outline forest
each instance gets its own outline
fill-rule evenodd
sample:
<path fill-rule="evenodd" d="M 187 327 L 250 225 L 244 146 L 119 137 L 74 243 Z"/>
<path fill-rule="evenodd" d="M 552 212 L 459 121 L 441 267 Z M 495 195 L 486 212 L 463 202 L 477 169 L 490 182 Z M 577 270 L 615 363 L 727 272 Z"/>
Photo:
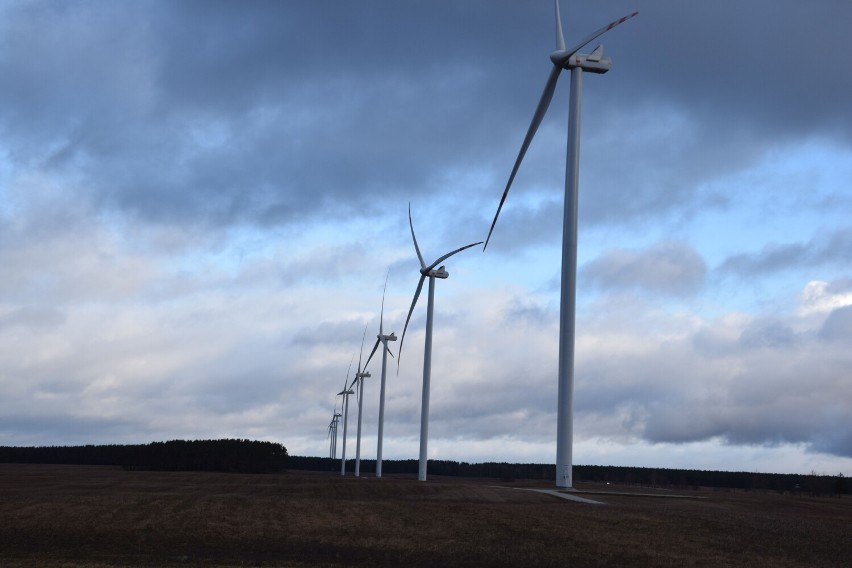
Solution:
<path fill-rule="evenodd" d="M 282 445 L 271 442 L 234 439 L 214 440 L 176 440 L 138 445 L 95 445 L 73 446 L 7 447 L 0 447 L 0 463 L 26 463 L 84 465 L 112 465 L 131 470 L 187 471 L 214 471 L 240 473 L 277 473 L 287 469 L 288 456 L 286 448 Z"/>
<path fill-rule="evenodd" d="M 214 471 L 240 473 L 279 473 L 289 469 L 311 471 L 340 472 L 341 460 L 326 457 L 290 456 L 283 445 L 271 442 L 233 439 L 187 441 L 179 440 L 133 445 L 46 446 L 34 447 L 0 447 L 0 463 L 91 465 L 119 466 L 129 470 L 185 471 Z M 595 465 L 573 465 L 574 483 L 609 483 L 681 489 L 707 487 L 725 490 L 755 490 L 839 496 L 850 492 L 850 485 L 842 473 L 831 475 L 814 472 L 807 474 L 791 474 L 719 471 Z M 555 464 L 509 463 L 494 462 L 472 463 L 445 460 L 428 460 L 428 475 L 500 479 L 503 483 L 518 480 L 551 480 L 555 478 Z M 416 459 L 403 460 L 382 460 L 383 474 L 417 474 L 419 463 Z M 361 459 L 360 475 L 371 476 L 375 475 L 375 460 Z M 355 461 L 350 459 L 345 466 L 348 476 L 354 472 Z"/>
<path fill-rule="evenodd" d="M 746 472 L 713 471 L 619 466 L 585 465 L 573 465 L 574 483 L 615 483 L 641 486 L 685 489 L 701 487 L 744 490 L 765 490 L 796 493 L 801 492 L 816 495 L 840 495 L 850 492 L 844 475 L 825 475 L 814 472 L 808 475 Z M 428 460 L 428 475 L 494 478 L 506 482 L 525 479 L 546 480 L 555 479 L 555 464 L 503 463 L 494 462 L 472 463 L 443 460 Z M 340 471 L 341 459 L 314 457 L 290 456 L 288 468 L 296 470 L 329 471 Z M 382 460 L 382 474 L 418 474 L 418 460 Z M 359 472 L 363 475 L 372 475 L 375 471 L 375 460 L 361 459 Z M 350 475 L 354 470 L 354 460 L 347 460 L 346 470 Z"/>

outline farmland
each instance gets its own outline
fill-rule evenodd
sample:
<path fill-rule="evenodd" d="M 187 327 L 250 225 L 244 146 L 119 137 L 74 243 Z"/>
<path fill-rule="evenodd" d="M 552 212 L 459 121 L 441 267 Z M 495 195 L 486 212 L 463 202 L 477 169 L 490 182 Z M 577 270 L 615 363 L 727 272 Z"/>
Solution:
<path fill-rule="evenodd" d="M 578 486 L 606 505 L 581 504 L 518 488 L 552 486 L 548 483 L 434 477 L 424 484 L 409 476 L 358 479 L 326 473 L 295 472 L 261 475 L 191 472 L 125 471 L 116 467 L 0 464 L 0 565 L 12 568 L 30 566 L 93 567 L 118 566 L 524 566 L 846 566 L 852 555 L 852 499 L 759 492 L 692 490 L 672 491 L 654 490 L 658 496 L 685 495 L 691 499 L 605 494 L 596 492 L 652 492 L 646 489 L 600 485 Z"/>

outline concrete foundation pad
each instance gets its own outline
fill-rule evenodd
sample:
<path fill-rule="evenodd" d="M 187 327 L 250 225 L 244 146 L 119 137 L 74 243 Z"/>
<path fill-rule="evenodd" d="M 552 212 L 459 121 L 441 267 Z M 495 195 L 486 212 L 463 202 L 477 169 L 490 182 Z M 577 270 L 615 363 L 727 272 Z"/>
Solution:
<path fill-rule="evenodd" d="M 542 493 L 552 495 L 556 497 L 572 501 L 590 504 L 596 504 L 601 505 L 606 503 L 594 500 L 583 497 L 581 497 L 575 493 L 561 490 L 549 489 L 519 488 L 517 489 Z"/>

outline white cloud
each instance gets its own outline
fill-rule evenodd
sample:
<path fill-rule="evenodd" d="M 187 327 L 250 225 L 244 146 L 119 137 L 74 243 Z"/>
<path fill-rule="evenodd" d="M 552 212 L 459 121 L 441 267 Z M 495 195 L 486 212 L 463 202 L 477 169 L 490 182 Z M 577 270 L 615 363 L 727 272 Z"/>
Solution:
<path fill-rule="evenodd" d="M 829 282 L 817 280 L 808 282 L 800 294 L 798 312 L 801 316 L 806 316 L 814 314 L 822 314 L 846 306 L 852 305 L 852 285 L 847 282 L 845 286 L 832 286 Z"/>

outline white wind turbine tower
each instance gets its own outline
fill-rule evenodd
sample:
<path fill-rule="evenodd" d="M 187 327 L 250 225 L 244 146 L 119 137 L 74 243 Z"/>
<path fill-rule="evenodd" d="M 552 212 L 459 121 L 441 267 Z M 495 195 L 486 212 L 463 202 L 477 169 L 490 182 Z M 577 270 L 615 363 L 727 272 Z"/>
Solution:
<path fill-rule="evenodd" d="M 366 334 L 366 326 L 362 337 L 361 352 L 359 356 L 358 370 L 353 381 L 353 386 L 358 383 L 357 399 L 358 403 L 357 441 L 356 446 L 355 477 L 360 477 L 360 452 L 361 442 L 362 420 L 363 392 L 363 379 L 372 377 L 370 373 L 366 371 L 366 365 L 362 368 L 361 364 L 362 360 L 364 339 Z"/>
<path fill-rule="evenodd" d="M 342 405 L 343 411 L 343 421 L 344 425 L 343 432 L 342 457 L 341 462 L 341 475 L 345 477 L 346 451 L 346 442 L 348 418 L 348 396 L 355 393 L 347 386 L 349 373 L 351 369 L 352 360 L 354 360 L 354 353 L 344 382 L 344 389 L 336 396 L 343 396 L 343 401 Z"/>
<path fill-rule="evenodd" d="M 481 241 L 464 246 L 442 256 L 427 266 L 420 251 L 414 231 L 409 203 L 409 220 L 412 237 L 417 255 L 421 265 L 420 272 L 420 277 L 401 337 L 398 361 L 398 366 L 401 359 L 402 346 L 409 321 L 422 289 L 424 281 L 428 276 L 429 280 L 424 355 L 421 417 L 419 468 L 419 481 L 425 481 L 427 472 L 428 418 L 429 408 L 433 315 L 435 278 L 447 279 L 449 275 L 442 264 L 437 270 L 435 266 L 452 256 L 464 250 L 482 243 Z"/>
<path fill-rule="evenodd" d="M 582 78 L 584 70 L 600 74 L 607 72 L 611 66 L 611 60 L 603 55 L 603 46 L 598 46 L 588 55 L 580 55 L 578 51 L 599 36 L 637 14 L 633 13 L 613 22 L 589 35 L 573 47 L 566 50 L 562 29 L 558 0 L 556 0 L 556 50 L 549 55 L 553 66 L 503 193 L 483 250 L 487 245 L 506 197 L 525 154 L 550 104 L 560 72 L 568 68 L 571 72 L 563 229 L 558 377 L 556 483 L 560 487 L 572 488 L 573 388 L 577 243 L 580 106 L 582 93 Z"/>
<path fill-rule="evenodd" d="M 388 346 L 388 341 L 395 341 L 398 339 L 392 331 L 390 335 L 384 335 L 383 328 L 383 309 L 387 282 L 389 271 L 384 285 L 380 317 L 380 329 L 377 336 L 377 340 L 365 364 L 365 368 L 368 366 L 380 343 L 383 345 L 379 411 L 376 468 L 375 473 L 377 478 L 381 478 L 382 474 L 382 458 L 383 426 L 385 395 L 386 374 L 387 364 L 387 354 L 393 355 Z"/>

